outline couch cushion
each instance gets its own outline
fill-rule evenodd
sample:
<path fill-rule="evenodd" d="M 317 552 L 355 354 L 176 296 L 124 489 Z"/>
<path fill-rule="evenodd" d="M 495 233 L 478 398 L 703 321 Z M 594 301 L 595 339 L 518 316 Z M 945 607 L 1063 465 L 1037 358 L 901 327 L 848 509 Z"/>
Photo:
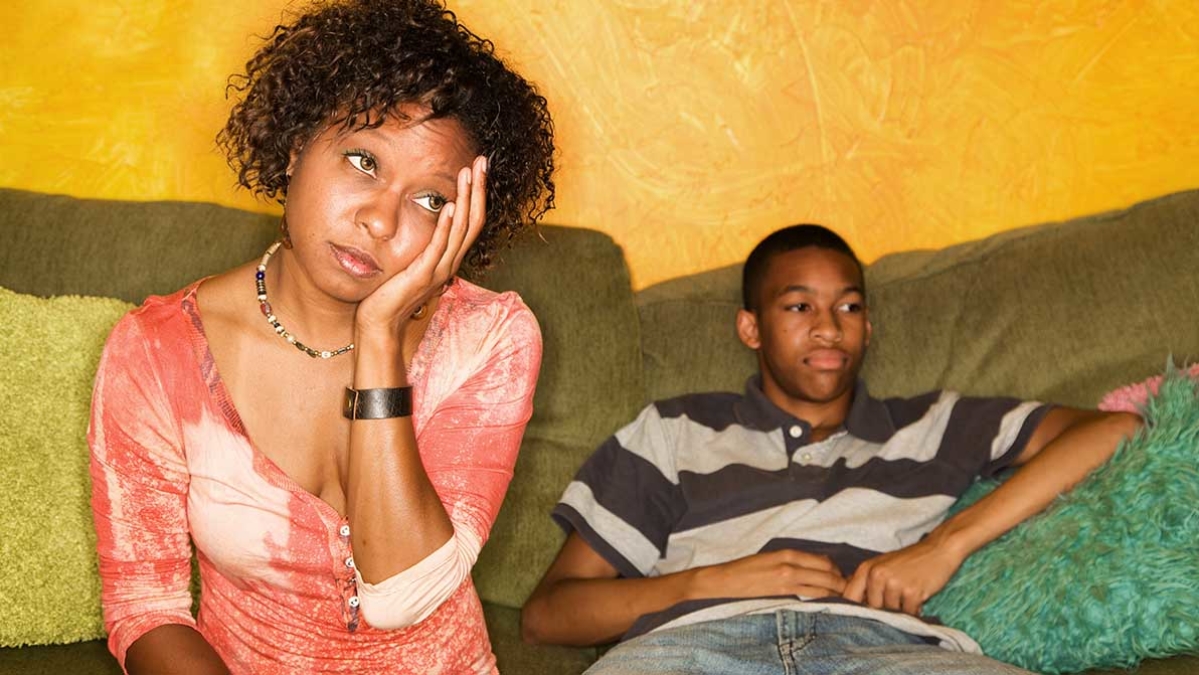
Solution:
<path fill-rule="evenodd" d="M 113 656 L 109 653 L 105 640 L 93 640 L 67 645 L 57 645 L 14 648 L 0 648 L 0 673 L 28 675 L 122 675 L 123 671 Z"/>
<path fill-rule="evenodd" d="M 1058 673 L 1104 667 L 1131 667 L 1144 657 L 1199 651 L 1199 476 L 1199 383 L 1174 370 L 1145 408 L 1146 430 L 1122 446 L 1116 456 L 1041 514 L 1029 520 L 969 558 L 947 587 L 925 604 L 925 612 L 972 635 L 989 655 L 1039 672 Z M 996 486 L 989 480 L 972 488 L 959 505 L 969 504 Z"/>
<path fill-rule="evenodd" d="M 0 252 L 0 286 L 43 296 L 74 294 L 115 297 L 139 304 L 147 295 L 170 293 L 201 277 L 223 271 L 260 255 L 277 235 L 278 218 L 210 204 L 182 202 L 136 202 L 83 199 L 0 188 Z"/>
<path fill-rule="evenodd" d="M 553 560 L 564 539 L 561 529 L 554 524 L 549 514 L 580 465 L 594 448 L 580 444 L 570 445 L 526 435 L 519 454 L 513 479 L 496 522 L 473 570 L 473 576 L 478 592 L 483 599 L 514 608 L 520 608 Z"/>
<path fill-rule="evenodd" d="M 708 391 L 742 391 L 747 377 L 757 371 L 756 355 L 739 341 L 735 329 L 735 316 L 741 305 L 741 264 L 653 285 L 639 292 L 636 299 L 642 334 L 642 354 L 648 400 L 659 400 L 689 393 Z"/>
<path fill-rule="evenodd" d="M 493 650 L 497 658 L 497 666 L 500 673 L 518 675 L 576 675 L 585 671 L 596 658 L 596 648 L 576 648 L 556 646 L 534 646 L 524 643 L 520 638 L 519 610 L 512 608 L 484 602 L 483 607 Z"/>
<path fill-rule="evenodd" d="M 1000 393 L 1086 407 L 1095 405 L 1103 391 L 1160 372 L 1171 352 L 1179 363 L 1199 358 L 1199 324 L 1193 317 L 1199 283 L 1199 190 L 1149 200 L 1125 210 L 1060 223 L 1021 229 L 939 251 L 895 254 L 879 260 L 868 269 L 868 289 L 875 335 L 864 373 L 876 395 L 905 395 L 936 388 L 952 388 L 978 394 Z"/>
<path fill-rule="evenodd" d="M 628 274 L 621 251 L 608 236 L 591 230 L 546 226 L 541 228 L 543 239 L 529 237 L 501 255 L 500 263 L 479 282 L 495 290 L 517 290 L 538 318 L 544 339 L 543 361 L 532 414 L 513 479 L 496 524 L 475 568 L 475 579 L 482 598 L 519 608 L 557 551 L 563 536 L 548 514 L 581 463 L 601 441 L 634 415 L 644 402 L 637 321 Z"/>
<path fill-rule="evenodd" d="M 593 230 L 542 225 L 539 237 L 523 237 L 513 248 L 501 253 L 498 263 L 477 282 L 495 291 L 516 290 L 537 316 L 544 339 L 544 357 L 529 431 L 539 437 L 566 443 L 599 444 L 628 414 L 639 410 L 645 401 L 641 375 L 640 336 L 628 271 L 622 251 L 609 236 Z"/>
<path fill-rule="evenodd" d="M 133 306 L 118 300 L 84 297 L 38 298 L 0 289 L 0 404 L 0 646 L 70 642 L 103 636 L 99 599 L 99 583 L 89 502 L 88 455 L 86 440 L 92 382 L 105 338 L 113 324 Z"/>

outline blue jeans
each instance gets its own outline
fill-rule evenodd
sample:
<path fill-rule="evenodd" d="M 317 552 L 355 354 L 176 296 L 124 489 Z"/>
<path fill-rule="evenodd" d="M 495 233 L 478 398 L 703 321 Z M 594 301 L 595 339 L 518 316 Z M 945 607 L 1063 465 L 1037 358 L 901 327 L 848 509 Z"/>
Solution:
<path fill-rule="evenodd" d="M 770 613 L 716 620 L 652 632 L 617 645 L 587 671 L 584 675 L 697 674 L 728 675 L 850 675 L 1028 675 L 1028 671 L 976 654 L 949 651 L 887 625 L 866 619 L 836 615 L 825 612 L 807 613 L 786 610 Z"/>

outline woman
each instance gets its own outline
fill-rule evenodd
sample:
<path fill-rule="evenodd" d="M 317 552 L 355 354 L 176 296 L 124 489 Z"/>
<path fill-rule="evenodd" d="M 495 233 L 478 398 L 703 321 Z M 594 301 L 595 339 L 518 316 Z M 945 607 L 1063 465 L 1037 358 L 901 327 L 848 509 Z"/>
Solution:
<path fill-rule="evenodd" d="M 244 186 L 284 204 L 282 239 L 258 260 L 147 302 L 118 323 L 108 342 L 96 381 L 91 432 L 93 500 L 109 647 L 129 673 L 490 673 L 496 667 L 469 572 L 499 509 L 530 409 L 542 349 L 536 320 L 516 295 L 489 292 L 454 276 L 462 266 L 485 268 L 495 250 L 552 206 L 552 126 L 543 97 L 493 55 L 493 44 L 474 35 L 434 0 L 350 0 L 315 10 L 279 28 L 230 87 L 242 94 L 219 138 Z M 197 620 L 189 612 L 189 539 L 195 543 L 203 588 Z"/>

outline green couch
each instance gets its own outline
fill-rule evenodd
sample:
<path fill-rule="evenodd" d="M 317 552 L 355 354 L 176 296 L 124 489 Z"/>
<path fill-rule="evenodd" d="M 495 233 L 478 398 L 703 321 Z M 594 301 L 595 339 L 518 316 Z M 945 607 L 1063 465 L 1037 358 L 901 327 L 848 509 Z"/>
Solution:
<path fill-rule="evenodd" d="M 976 393 L 1003 393 L 1092 407 L 1105 390 L 1160 372 L 1169 352 L 1180 362 L 1199 359 L 1199 325 L 1194 316 L 1199 292 L 1199 190 L 1166 196 L 1119 212 L 1018 230 L 937 251 L 918 251 L 887 256 L 867 268 L 875 334 L 865 374 L 875 395 L 908 394 L 943 386 Z M 481 282 L 494 289 L 517 289 L 540 318 L 546 352 L 534 409 L 509 493 L 475 574 L 501 670 L 515 675 L 580 673 L 595 658 L 595 650 L 527 646 L 519 637 L 519 609 L 562 540 L 547 514 L 580 463 L 604 437 L 632 418 L 647 401 L 688 391 L 741 388 L 756 361 L 734 338 L 732 319 L 739 300 L 739 267 L 729 267 L 670 281 L 633 293 L 621 249 L 597 230 L 545 226 L 542 240 L 530 236 L 502 256 L 501 265 Z M 275 218 L 206 204 L 97 201 L 0 189 L 0 287 L 41 296 L 76 294 L 115 297 L 134 303 L 260 255 L 276 234 Z M 120 673 L 100 640 L 71 644 L 0 649 L 0 673 Z M 1199 673 L 1199 657 L 1180 656 L 1145 663 L 1138 672 L 1148 675 Z M 86 481 L 79 481 L 59 506 L 86 512 Z M 76 611 L 96 616 L 99 607 L 87 602 Z M 0 535 L 13 524 L 0 512 Z M 80 440 L 78 466 L 86 464 Z"/>

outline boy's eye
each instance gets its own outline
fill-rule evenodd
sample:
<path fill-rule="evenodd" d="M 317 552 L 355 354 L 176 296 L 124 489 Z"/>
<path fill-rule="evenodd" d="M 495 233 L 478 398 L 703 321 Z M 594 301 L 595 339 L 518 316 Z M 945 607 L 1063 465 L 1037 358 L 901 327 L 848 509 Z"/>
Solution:
<path fill-rule="evenodd" d="M 798 303 L 787 306 L 788 311 L 806 312 L 810 310 L 811 306 L 807 303 Z"/>
<path fill-rule="evenodd" d="M 344 154 L 348 161 L 358 170 L 373 177 L 377 166 L 376 160 L 372 156 L 361 151 L 351 151 Z"/>
<path fill-rule="evenodd" d="M 851 302 L 849 303 L 844 303 L 839 307 L 840 311 L 848 313 L 857 313 L 862 311 L 863 307 L 862 303 Z"/>
<path fill-rule="evenodd" d="M 427 194 L 415 198 L 413 201 L 423 208 L 433 213 L 439 213 L 448 201 L 445 197 L 437 194 Z"/>

